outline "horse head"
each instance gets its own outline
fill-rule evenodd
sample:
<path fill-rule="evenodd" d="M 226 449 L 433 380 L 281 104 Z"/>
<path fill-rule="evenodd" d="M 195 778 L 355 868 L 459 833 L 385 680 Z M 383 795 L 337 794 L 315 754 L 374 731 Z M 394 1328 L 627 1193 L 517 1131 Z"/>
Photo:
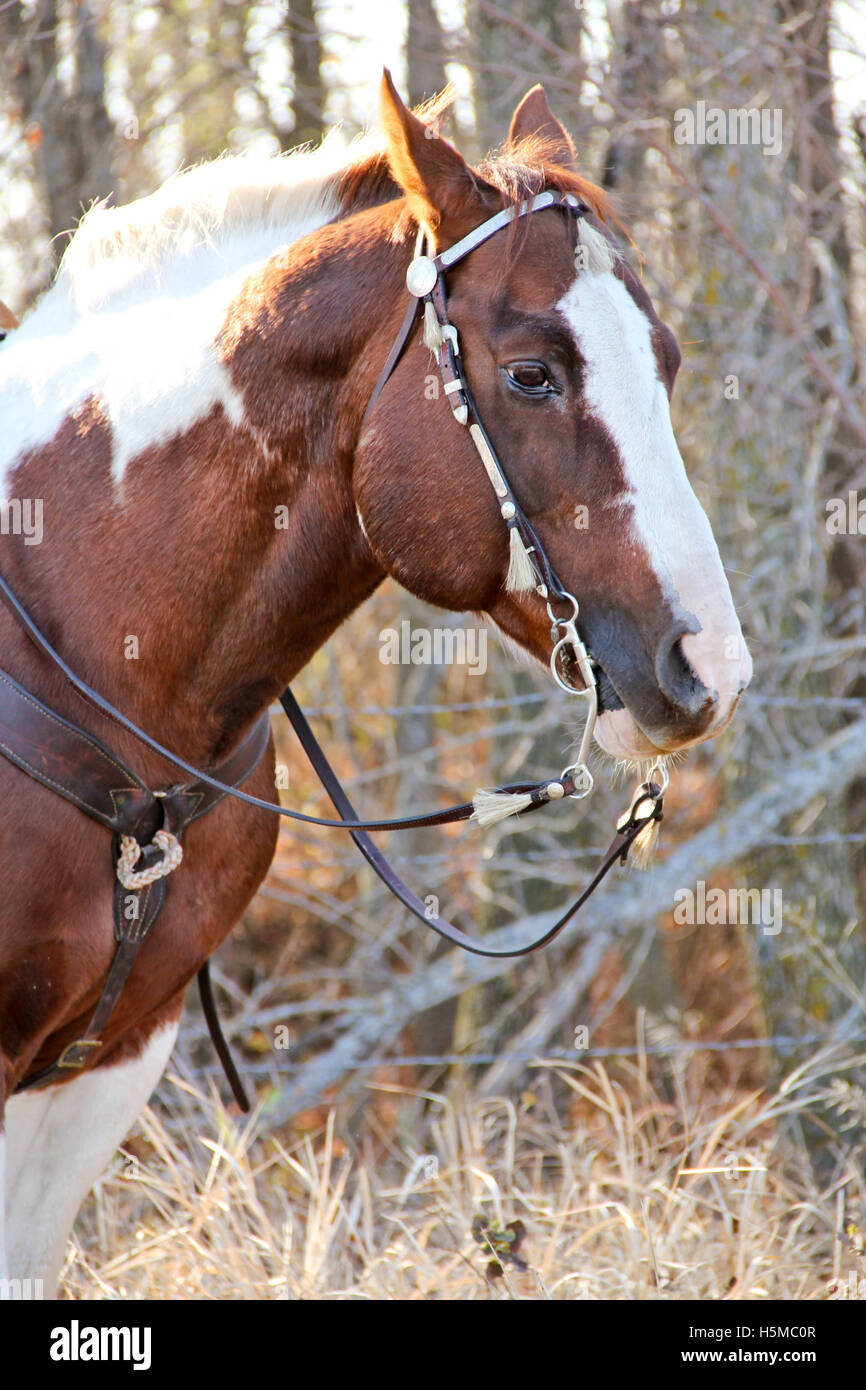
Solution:
<path fill-rule="evenodd" d="M 499 211 L 548 189 L 575 194 L 585 211 L 574 232 L 559 208 L 516 219 L 447 271 L 448 304 L 474 400 L 518 503 L 566 590 L 580 599 L 580 633 L 596 664 L 600 715 L 595 736 L 602 749 L 624 760 L 654 757 L 715 735 L 726 726 L 751 675 L 751 664 L 710 524 L 688 480 L 671 424 L 670 401 L 680 361 L 679 346 L 616 244 L 604 195 L 578 173 L 573 142 L 551 112 L 540 86 L 529 92 L 515 111 L 505 149 L 475 169 L 444 139 L 403 104 L 386 72 L 380 96 L 389 164 L 414 222 L 426 231 L 429 246 L 441 253 Z M 449 609 L 483 611 L 511 642 L 547 667 L 552 649 L 550 618 L 536 590 L 506 586 L 510 547 L 501 509 L 469 434 L 455 422 L 432 363 L 420 370 L 418 352 L 404 355 L 365 423 L 354 469 L 355 500 L 367 540 L 382 567 L 420 598 Z"/>

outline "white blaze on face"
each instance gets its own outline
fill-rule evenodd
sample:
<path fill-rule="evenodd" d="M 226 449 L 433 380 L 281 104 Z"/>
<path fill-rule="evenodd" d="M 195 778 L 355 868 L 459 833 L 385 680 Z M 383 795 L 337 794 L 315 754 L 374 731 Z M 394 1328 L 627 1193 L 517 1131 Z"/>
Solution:
<path fill-rule="evenodd" d="M 711 527 L 689 483 L 672 429 L 667 393 L 658 373 L 648 317 L 638 308 L 622 281 L 610 271 L 596 274 L 582 269 L 557 307 L 565 317 L 585 363 L 584 403 L 603 426 L 615 445 L 625 473 L 636 539 L 646 552 L 662 590 L 674 610 L 696 619 L 700 630 L 681 639 L 683 653 L 700 680 L 719 700 L 715 727 L 726 721 L 736 696 L 751 676 L 751 665 Z M 616 752 L 638 754 L 642 750 L 621 748 Z"/>

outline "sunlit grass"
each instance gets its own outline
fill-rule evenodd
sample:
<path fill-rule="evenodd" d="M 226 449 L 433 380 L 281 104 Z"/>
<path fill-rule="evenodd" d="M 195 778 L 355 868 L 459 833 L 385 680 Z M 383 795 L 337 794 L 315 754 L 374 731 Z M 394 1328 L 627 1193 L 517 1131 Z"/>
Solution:
<path fill-rule="evenodd" d="M 384 1081 L 374 1086 L 373 1102 L 388 1102 L 388 1128 L 370 1104 L 352 1148 L 338 1133 L 334 1111 L 319 1111 L 278 1135 L 255 1138 L 255 1124 L 231 1120 L 219 1104 L 176 1078 L 163 1084 L 172 1108 L 145 1111 L 131 1140 L 87 1201 L 69 1248 L 62 1290 L 70 1298 L 245 1299 L 351 1298 L 360 1299 L 826 1299 L 830 1280 L 865 1276 L 851 1215 L 863 1209 L 863 1174 L 852 1171 L 820 1191 L 805 1153 L 790 1138 L 791 1088 L 697 1104 L 660 1097 L 643 1071 L 542 1065 L 519 1101 L 479 1099 L 458 1079 L 447 1094 L 425 1093 Z M 494 1251 L 478 1244 L 471 1228 L 481 1215 L 494 1233 L 517 1219 L 526 1229 L 515 1256 L 491 1279 Z M 406 1139 L 408 1116 L 417 1124 Z"/>

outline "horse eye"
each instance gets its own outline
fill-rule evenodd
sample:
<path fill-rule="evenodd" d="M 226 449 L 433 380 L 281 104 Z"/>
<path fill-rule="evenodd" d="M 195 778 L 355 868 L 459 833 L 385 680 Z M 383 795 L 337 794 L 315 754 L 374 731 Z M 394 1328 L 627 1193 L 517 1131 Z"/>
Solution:
<path fill-rule="evenodd" d="M 521 361 L 508 364 L 505 369 L 508 380 L 515 387 L 526 394 L 535 395 L 545 395 L 550 393 L 554 388 L 547 370 L 543 363 L 535 361 Z"/>

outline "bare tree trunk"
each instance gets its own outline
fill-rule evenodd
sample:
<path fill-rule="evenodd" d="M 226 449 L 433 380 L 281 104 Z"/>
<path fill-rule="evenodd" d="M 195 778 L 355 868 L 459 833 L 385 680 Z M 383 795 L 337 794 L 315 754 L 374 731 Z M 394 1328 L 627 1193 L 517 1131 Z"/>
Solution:
<path fill-rule="evenodd" d="M 662 36 L 663 20 L 660 0 L 641 0 L 641 3 L 624 3 L 619 12 L 611 14 L 608 6 L 611 29 L 614 37 L 613 62 L 616 97 L 620 110 L 642 116 L 655 109 L 664 84 L 665 64 Z M 629 134 L 621 121 L 610 137 L 602 177 L 602 185 L 608 189 L 624 189 L 630 197 L 636 195 L 642 182 L 646 149 L 643 142 Z"/>
<path fill-rule="evenodd" d="M 824 0 L 806 24 L 793 27 L 788 42 L 799 78 L 801 99 L 808 118 L 801 122 L 795 148 L 799 185 L 805 194 L 807 232 L 824 250 L 803 265 L 808 298 L 801 306 L 808 313 L 816 305 L 836 303 L 836 312 L 826 314 L 815 335 L 837 359 L 843 373 L 851 376 L 857 368 L 848 332 L 853 318 L 850 281 L 852 261 L 846 226 L 844 194 L 845 167 L 833 102 L 833 79 L 830 66 L 830 36 L 831 4 Z M 836 637 L 855 637 L 866 629 L 866 566 L 861 535 L 837 534 L 827 556 L 828 599 Z M 862 452 L 842 418 L 828 440 L 823 463 L 825 496 L 846 495 Z M 846 797 L 846 833 L 853 835 L 866 833 L 866 779 L 853 780 Z M 851 855 L 861 925 L 866 922 L 866 845 L 852 843 Z M 848 671 L 838 693 L 854 698 L 866 696 L 866 671 L 861 660 L 859 671 Z M 789 21 L 798 13 L 790 0 L 782 0 L 782 18 Z M 816 403 L 816 411 L 827 402 Z"/>
<path fill-rule="evenodd" d="M 446 38 L 433 0 L 408 0 L 407 58 L 409 98 L 411 104 L 416 105 L 441 90 L 446 85 Z"/>
<path fill-rule="evenodd" d="M 322 57 L 322 44 L 313 0 L 289 0 L 288 19 L 294 87 L 293 104 L 295 123 L 291 138 L 292 144 L 318 143 L 324 135 L 324 112 L 326 93 L 321 71 Z"/>
<path fill-rule="evenodd" d="M 551 4 L 548 0 L 467 0 L 467 27 L 474 40 L 472 58 L 477 137 L 483 151 L 499 145 L 507 133 L 512 110 L 530 85 L 550 80 L 549 97 L 558 117 L 574 130 L 582 123 L 579 118 L 581 36 L 584 17 L 579 7 L 568 3 Z"/>
<path fill-rule="evenodd" d="M 40 0 L 31 10 L 17 4 L 0 8 L 0 35 L 9 45 L 9 65 L 22 119 L 31 146 L 37 150 L 36 165 L 48 211 L 51 235 L 55 237 L 73 230 L 83 210 L 94 200 L 106 197 L 113 191 L 112 157 L 113 135 L 104 100 L 104 50 L 90 5 L 84 0 L 66 11 L 56 0 Z M 70 21 L 71 36 L 67 45 L 59 23 L 64 17 Z M 68 85 L 59 75 L 68 66 L 72 66 Z"/>

